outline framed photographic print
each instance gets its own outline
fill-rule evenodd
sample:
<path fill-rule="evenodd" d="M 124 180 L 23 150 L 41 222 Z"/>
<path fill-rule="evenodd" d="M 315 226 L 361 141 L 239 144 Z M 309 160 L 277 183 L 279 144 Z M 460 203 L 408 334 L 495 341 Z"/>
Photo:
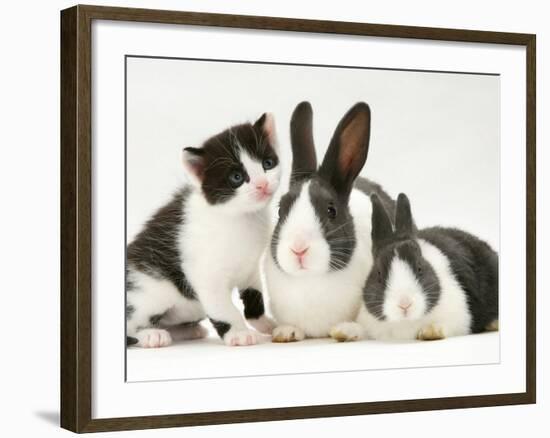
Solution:
<path fill-rule="evenodd" d="M 137 429 L 535 403 L 535 293 L 535 35 L 494 32 L 88 6 L 76 6 L 61 12 L 61 427 L 77 432 Z"/>

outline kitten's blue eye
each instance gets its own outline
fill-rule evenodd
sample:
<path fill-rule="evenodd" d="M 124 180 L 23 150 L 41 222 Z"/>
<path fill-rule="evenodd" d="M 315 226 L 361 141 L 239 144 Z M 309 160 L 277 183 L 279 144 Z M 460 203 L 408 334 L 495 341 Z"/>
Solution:
<path fill-rule="evenodd" d="M 275 160 L 274 160 L 270 158 L 265 158 L 262 163 L 264 170 L 268 170 L 271 169 L 276 166 Z"/>
<path fill-rule="evenodd" d="M 228 179 L 229 179 L 230 184 L 235 188 L 237 188 L 244 183 L 244 177 L 241 171 L 232 171 L 229 175 Z"/>

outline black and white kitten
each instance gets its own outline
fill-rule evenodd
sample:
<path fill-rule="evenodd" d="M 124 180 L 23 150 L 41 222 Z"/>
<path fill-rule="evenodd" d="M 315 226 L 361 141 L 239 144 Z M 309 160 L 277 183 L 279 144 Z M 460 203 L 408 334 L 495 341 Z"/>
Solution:
<path fill-rule="evenodd" d="M 248 328 L 242 316 L 232 301 L 231 292 L 237 286 L 243 301 L 245 318 L 259 332 L 270 333 L 274 324 L 264 313 L 259 267 L 259 262 L 269 240 L 270 225 L 268 205 L 279 184 L 281 171 L 278 159 L 273 116 L 265 113 L 253 124 L 248 123 L 232 127 L 210 138 L 199 148 L 188 147 L 183 150 L 183 163 L 190 183 L 175 194 L 169 203 L 157 211 L 127 248 L 126 300 L 127 344 L 143 347 L 160 347 L 169 345 L 174 340 L 202 338 L 207 330 L 198 323 L 208 317 L 226 345 L 253 345 L 259 340 L 257 332 Z"/>

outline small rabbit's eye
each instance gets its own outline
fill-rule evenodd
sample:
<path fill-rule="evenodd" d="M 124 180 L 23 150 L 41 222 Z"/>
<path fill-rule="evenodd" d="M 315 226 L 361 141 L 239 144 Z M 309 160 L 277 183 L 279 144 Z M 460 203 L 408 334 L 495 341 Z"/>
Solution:
<path fill-rule="evenodd" d="M 337 212 L 335 207 L 331 205 L 327 207 L 327 214 L 329 218 L 333 219 L 337 216 Z"/>

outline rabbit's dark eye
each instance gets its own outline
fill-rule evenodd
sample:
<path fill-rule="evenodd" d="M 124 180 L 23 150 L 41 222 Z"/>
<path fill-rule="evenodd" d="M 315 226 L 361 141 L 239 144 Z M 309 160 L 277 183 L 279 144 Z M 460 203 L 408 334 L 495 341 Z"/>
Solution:
<path fill-rule="evenodd" d="M 332 206 L 328 206 L 327 210 L 327 214 L 329 218 L 334 219 L 337 215 L 337 211 L 335 207 L 331 205 Z"/>
<path fill-rule="evenodd" d="M 241 186 L 243 184 L 244 180 L 244 176 L 242 172 L 240 171 L 235 170 L 230 173 L 228 178 L 230 183 L 232 187 L 237 188 Z"/>

